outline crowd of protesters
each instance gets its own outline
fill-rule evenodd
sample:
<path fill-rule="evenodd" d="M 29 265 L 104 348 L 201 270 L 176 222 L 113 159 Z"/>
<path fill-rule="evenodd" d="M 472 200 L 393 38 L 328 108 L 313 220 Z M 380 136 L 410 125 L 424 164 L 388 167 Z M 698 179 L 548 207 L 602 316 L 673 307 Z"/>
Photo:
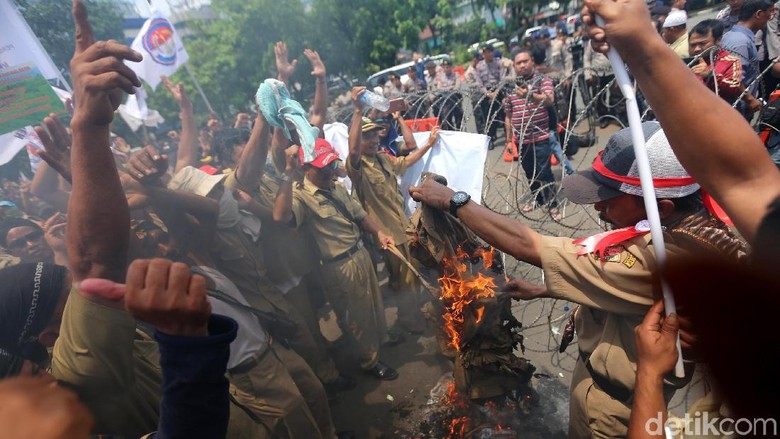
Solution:
<path fill-rule="evenodd" d="M 317 91 L 308 114 L 285 90 L 295 68 L 282 41 L 274 47 L 278 78 L 266 80 L 258 89 L 257 114 L 240 113 L 228 128 L 214 114 L 200 131 L 184 87 L 162 78 L 180 108 L 181 130 L 168 134 L 176 153 L 150 145 L 131 150 L 110 132 L 120 97 L 142 83 L 121 61 L 139 62 L 142 55 L 115 41 L 95 41 L 84 2 L 73 0 L 77 47 L 70 65 L 74 89 L 69 127 L 54 113 L 35 128 L 45 148 L 35 172 L 23 183 L 4 182 L 0 213 L 0 437 L 85 438 L 95 434 L 137 438 L 351 437 L 332 421 L 329 398 L 356 386 L 356 379 L 397 380 L 397 363 L 380 355 L 382 344 L 398 344 L 425 331 L 420 280 L 402 259 L 414 263 L 399 178 L 439 144 L 440 126 L 420 145 L 404 120 L 416 104 L 390 114 L 363 105 L 364 86 L 352 88 L 347 157 L 342 157 L 323 136 L 328 109 L 327 68 L 316 51 L 306 49 Z M 684 2 L 666 10 L 639 0 L 588 0 L 576 36 L 564 25 L 545 30 L 504 57 L 486 44 L 462 78 L 447 60 L 438 65 L 420 58 L 403 83 L 396 74 L 384 86 L 387 97 L 463 90 L 464 83 L 478 89 L 481 130 L 494 141 L 502 127 L 507 151 L 516 153 L 532 192 L 523 213 L 543 206 L 554 222 L 563 220 L 557 198 L 592 207 L 612 230 L 584 239 L 545 235 L 525 223 L 482 207 L 467 195 L 429 179 L 408 191 L 414 200 L 448 212 L 491 246 L 544 271 L 544 286 L 513 278 L 505 289 L 517 301 L 551 297 L 579 304 L 572 316 L 578 337 L 579 356 L 571 384 L 569 437 L 658 437 L 646 427 L 655 416 L 667 422 L 667 404 L 675 392 L 689 384 L 694 363 L 707 363 L 716 387 L 696 407 L 717 417 L 778 418 L 778 378 L 771 362 L 755 359 L 758 350 L 770 347 L 779 278 L 772 268 L 780 247 L 780 129 L 780 104 L 772 87 L 780 36 L 775 5 L 765 0 L 733 0 L 717 20 L 706 20 L 687 32 Z M 656 120 L 642 123 L 669 262 L 657 261 L 654 242 L 643 225 L 647 217 L 629 129 L 613 134 L 592 165 L 575 173 L 562 148 L 557 125 L 570 117 L 571 101 L 559 111 L 555 89 L 576 87 L 574 71 L 583 70 L 582 83 L 593 88 L 602 125 L 626 119 L 605 53 L 611 47 L 622 55 Z M 340 373 L 320 328 L 317 309 L 328 301 L 362 377 Z M 444 128 L 460 126 L 465 116 L 460 100 L 445 98 L 415 109 L 433 114 Z M 384 260 L 398 314 L 396 326 L 388 327 L 376 270 L 378 259 Z M 659 294 L 662 274 L 679 302 L 678 312 L 664 316 Z M 682 343 L 686 376 L 673 377 L 678 333 Z M 551 171 L 550 156 L 557 153 L 567 169 L 559 187 Z M 349 176 L 351 192 L 337 180 Z"/>

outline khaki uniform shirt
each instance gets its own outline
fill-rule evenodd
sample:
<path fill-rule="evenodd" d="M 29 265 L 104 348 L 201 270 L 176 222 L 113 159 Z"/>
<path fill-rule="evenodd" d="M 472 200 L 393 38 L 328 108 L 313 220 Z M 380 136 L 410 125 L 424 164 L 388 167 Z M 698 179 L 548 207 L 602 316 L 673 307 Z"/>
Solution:
<path fill-rule="evenodd" d="M 153 341 L 134 340 L 136 325 L 132 317 L 123 310 L 107 307 L 84 299 L 74 288 L 71 292 L 64 311 L 60 335 L 54 347 L 51 370 L 53 376 L 71 386 L 95 416 L 95 433 L 120 435 L 127 438 L 135 438 L 157 430 L 162 379 L 157 346 Z"/>
<path fill-rule="evenodd" d="M 350 197 L 343 185 L 339 183 L 334 183 L 329 192 L 352 217 L 352 221 L 344 217 L 331 201 L 322 194 L 323 190 L 319 188 L 305 177 L 303 183 L 293 190 L 292 210 L 295 218 L 296 227 L 307 225 L 319 249 L 320 255 L 323 260 L 331 259 L 347 251 L 357 244 L 361 235 L 361 230 L 358 224 L 368 215 L 364 209 Z"/>
<path fill-rule="evenodd" d="M 395 158 L 386 153 L 380 152 L 375 157 L 361 156 L 359 168 L 355 168 L 348 158 L 347 163 L 347 172 L 353 184 L 353 196 L 356 196 L 363 208 L 377 221 L 384 232 L 390 234 L 398 246 L 404 243 L 409 239 L 405 232 L 409 222 L 404 211 L 403 200 L 396 176 L 404 173 L 407 168 L 406 157 Z"/>
<path fill-rule="evenodd" d="M 115 435 L 127 438 L 137 438 L 157 430 L 158 426 L 162 379 L 162 372 L 157 344 L 147 337 L 137 337 L 136 321 L 124 310 L 104 306 L 85 299 L 73 288 L 71 292 L 64 311 L 59 338 L 55 344 L 52 357 L 51 372 L 55 378 L 66 383 L 77 392 L 81 400 L 91 411 L 95 419 L 94 433 Z M 262 426 L 254 422 L 243 409 L 231 402 L 227 439 L 264 438 Z"/>
<path fill-rule="evenodd" d="M 297 276 L 304 276 L 311 272 L 318 262 L 318 258 L 316 246 L 306 230 L 296 230 L 284 224 L 280 224 L 273 221 L 263 221 L 261 233 L 261 246 L 267 266 L 268 277 L 275 283 L 283 283 Z M 241 187 L 241 189 L 248 193 L 261 205 L 272 211 L 281 180 L 280 181 L 276 171 L 270 166 L 266 166 L 261 182 L 258 188 L 251 190 Z M 229 187 L 240 186 L 233 175 L 226 177 L 225 185 Z"/>
<path fill-rule="evenodd" d="M 583 246 L 574 245 L 571 238 L 543 236 L 542 241 L 542 264 L 549 293 L 552 297 L 582 304 L 576 316 L 576 327 L 580 351 L 588 356 L 593 372 L 621 387 L 633 392 L 635 384 L 637 354 L 634 339 L 634 327 L 640 324 L 653 301 L 653 274 L 658 269 L 653 248 L 650 242 L 650 233 L 608 248 L 599 260 L 592 254 L 580 256 L 576 254 Z M 670 257 L 685 251 L 673 243 L 669 236 L 665 234 L 667 251 Z"/>
<path fill-rule="evenodd" d="M 219 230 L 215 239 L 213 253 L 218 270 L 224 274 L 235 283 L 252 306 L 258 309 L 269 312 L 289 312 L 289 304 L 281 293 L 268 276 L 263 252 L 259 242 L 255 242 L 237 226 L 227 229 Z M 269 308 L 269 303 L 274 306 Z"/>

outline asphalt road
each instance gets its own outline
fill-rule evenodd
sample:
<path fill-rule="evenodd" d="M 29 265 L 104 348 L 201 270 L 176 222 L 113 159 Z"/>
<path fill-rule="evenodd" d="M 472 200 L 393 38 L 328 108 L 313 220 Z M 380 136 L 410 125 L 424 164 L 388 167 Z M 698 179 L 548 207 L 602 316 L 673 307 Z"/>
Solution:
<path fill-rule="evenodd" d="M 431 391 L 452 371 L 452 362 L 440 354 L 430 326 L 423 336 L 407 336 L 407 340 L 399 345 L 383 347 L 380 358 L 399 371 L 400 377 L 397 381 L 381 382 L 366 376 L 354 366 L 348 347 L 338 340 L 332 350 L 342 372 L 358 378 L 358 386 L 331 401 L 334 420 L 338 430 L 351 430 L 359 438 L 403 438 L 420 437 L 419 426 L 430 418 Z M 558 300 L 540 299 L 528 302 L 515 302 L 512 308 L 514 315 L 524 324 L 525 352 L 516 353 L 529 359 L 538 371 L 531 383 L 539 394 L 540 406 L 534 411 L 526 429 L 519 430 L 519 438 L 565 438 L 568 421 L 568 387 L 578 353 L 574 342 L 564 353 L 557 352 L 562 332 L 568 316 L 576 305 Z M 591 206 L 579 206 L 564 202 L 560 205 L 565 217 L 559 222 L 553 221 L 545 209 L 537 209 L 529 213 L 522 213 L 521 208 L 530 197 L 524 174 L 517 162 L 507 163 L 502 160 L 502 151 L 498 148 L 489 152 L 485 167 L 484 204 L 494 210 L 515 218 L 542 233 L 557 236 L 586 237 L 604 230 Z M 576 169 L 587 169 L 598 152 L 603 149 L 610 135 L 620 129 L 615 123 L 606 128 L 596 130 L 597 140 L 595 146 L 580 149 L 571 162 Z M 691 384 L 677 393 L 670 405 L 670 411 L 682 415 L 701 394 L 705 383 L 698 371 Z M 543 283 L 541 269 L 505 257 L 505 266 L 510 276 Z M 340 335 L 333 314 L 325 312 L 321 324 L 327 339 L 336 340 Z M 384 275 L 380 274 L 386 301 L 388 324 L 394 324 L 396 312 Z M 703 19 L 716 17 L 719 7 L 689 14 L 688 29 Z M 561 166 L 555 166 L 553 170 L 557 180 L 564 178 Z"/>

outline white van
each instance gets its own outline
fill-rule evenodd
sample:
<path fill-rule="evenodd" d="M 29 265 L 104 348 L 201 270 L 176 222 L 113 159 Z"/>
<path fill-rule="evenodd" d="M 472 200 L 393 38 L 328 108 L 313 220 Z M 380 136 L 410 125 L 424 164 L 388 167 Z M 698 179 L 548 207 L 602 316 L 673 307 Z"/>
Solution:
<path fill-rule="evenodd" d="M 394 73 L 400 77 L 402 83 L 405 83 L 408 78 L 407 74 L 409 67 L 413 66 L 414 62 L 411 61 L 388 68 L 374 74 L 369 77 L 366 82 L 366 87 L 369 89 L 373 89 L 377 87 L 381 78 L 387 78 L 392 73 Z M 449 60 L 450 58 L 448 54 L 443 54 L 437 55 L 425 59 L 424 62 L 433 61 L 438 65 L 445 59 Z"/>

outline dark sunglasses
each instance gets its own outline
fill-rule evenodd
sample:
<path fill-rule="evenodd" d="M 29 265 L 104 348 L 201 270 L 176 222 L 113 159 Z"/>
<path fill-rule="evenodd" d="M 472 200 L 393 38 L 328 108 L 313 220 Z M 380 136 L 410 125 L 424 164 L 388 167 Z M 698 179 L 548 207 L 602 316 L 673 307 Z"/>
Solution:
<path fill-rule="evenodd" d="M 16 239 L 7 243 L 7 248 L 18 249 L 22 248 L 28 243 L 32 244 L 36 242 L 43 236 L 43 232 L 40 230 L 35 230 L 22 237 Z"/>
<path fill-rule="evenodd" d="M 388 116 L 389 117 L 378 118 L 376 119 L 372 119 L 372 122 L 376 124 L 379 123 L 390 123 L 392 119 Z"/>
<path fill-rule="evenodd" d="M 331 170 L 335 170 L 337 169 L 339 165 L 338 160 L 333 160 L 333 161 L 329 163 L 329 164 L 317 169 L 321 171 Z"/>

